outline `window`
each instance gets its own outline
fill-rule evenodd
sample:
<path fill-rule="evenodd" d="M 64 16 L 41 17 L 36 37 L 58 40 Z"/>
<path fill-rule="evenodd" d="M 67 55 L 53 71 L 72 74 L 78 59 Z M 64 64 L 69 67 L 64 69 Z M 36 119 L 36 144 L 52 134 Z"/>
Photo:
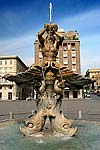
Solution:
<path fill-rule="evenodd" d="M 73 91 L 73 98 L 77 98 L 78 96 L 78 92 L 77 91 Z"/>
<path fill-rule="evenodd" d="M 7 60 L 5 60 L 5 66 L 7 64 Z"/>
<path fill-rule="evenodd" d="M 76 65 L 72 65 L 72 71 L 76 71 Z"/>
<path fill-rule="evenodd" d="M 71 43 L 71 46 L 74 47 L 75 47 L 75 43 Z"/>
<path fill-rule="evenodd" d="M 68 90 L 64 90 L 64 96 L 65 98 L 69 98 L 69 91 Z"/>
<path fill-rule="evenodd" d="M 10 60 L 10 64 L 12 64 L 12 60 Z"/>
<path fill-rule="evenodd" d="M 8 92 L 8 100 L 12 100 L 12 92 Z"/>
<path fill-rule="evenodd" d="M 64 64 L 68 64 L 68 58 L 63 58 L 63 62 Z"/>
<path fill-rule="evenodd" d="M 76 57 L 72 57 L 72 64 L 76 64 Z"/>
<path fill-rule="evenodd" d="M 0 61 L 0 65 L 2 65 L 2 61 Z"/>
<path fill-rule="evenodd" d="M 73 58 L 74 57 L 76 56 L 76 51 L 74 50 L 73 49 L 71 53 Z"/>
<path fill-rule="evenodd" d="M 42 54 L 43 53 L 39 52 L 39 58 L 42 58 Z"/>
<path fill-rule="evenodd" d="M 65 42 L 63 45 L 64 50 L 68 49 L 67 48 L 67 44 Z"/>
<path fill-rule="evenodd" d="M 68 53 L 67 51 L 63 51 L 63 57 L 67 57 Z"/>
<path fill-rule="evenodd" d="M 65 43 L 63 43 L 63 47 L 67 47 L 67 44 Z"/>
<path fill-rule="evenodd" d="M 72 50 L 75 50 L 75 43 L 71 43 L 71 46 Z"/>

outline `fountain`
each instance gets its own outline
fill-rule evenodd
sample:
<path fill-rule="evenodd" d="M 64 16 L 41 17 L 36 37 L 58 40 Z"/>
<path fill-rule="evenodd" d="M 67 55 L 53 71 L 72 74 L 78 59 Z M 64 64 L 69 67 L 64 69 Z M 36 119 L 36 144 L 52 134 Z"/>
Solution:
<path fill-rule="evenodd" d="M 37 93 L 36 105 L 37 107 L 37 113 L 29 118 L 24 122 L 24 126 L 20 126 L 20 131 L 26 136 L 35 136 L 38 134 L 45 135 L 45 131 L 44 128 L 49 123 L 48 135 L 49 134 L 51 134 L 55 136 L 58 135 L 64 135 L 71 137 L 75 135 L 77 131 L 77 127 L 72 127 L 72 120 L 65 118 L 61 110 L 61 106 L 63 97 L 63 90 L 65 87 L 69 87 L 69 88 L 73 87 L 77 89 L 79 89 L 83 87 L 83 85 L 90 84 L 92 81 L 89 79 L 87 79 L 76 73 L 70 70 L 66 67 L 62 67 L 59 63 L 56 62 L 56 58 L 59 50 L 59 46 L 63 44 L 62 43 L 64 39 L 65 38 L 58 33 L 60 32 L 57 32 L 58 28 L 57 24 L 53 24 L 52 21 L 52 3 L 50 3 L 50 23 L 48 24 L 44 24 L 44 28 L 39 32 L 38 33 L 38 38 L 42 52 L 43 59 L 40 65 L 35 64 L 30 66 L 29 69 L 24 72 L 20 73 L 16 75 L 12 75 L 6 74 L 3 78 L 7 79 L 7 80 L 16 82 L 17 85 L 29 85 L 33 86 Z"/>
<path fill-rule="evenodd" d="M 55 136 L 59 134 L 71 137 L 75 135 L 77 131 L 77 127 L 72 127 L 72 121 L 69 119 L 64 117 L 64 116 L 61 110 L 61 105 L 63 97 L 63 88 L 66 87 L 74 87 L 78 89 L 82 88 L 83 86 L 84 85 L 92 83 L 91 79 L 87 79 L 76 73 L 70 70 L 66 67 L 59 66 L 61 65 L 55 61 L 59 50 L 59 47 L 62 43 L 64 38 L 57 32 L 58 26 L 55 24 L 51 23 L 49 24 L 44 24 L 44 28 L 38 33 L 38 37 L 42 51 L 43 59 L 40 65 L 35 64 L 30 66 L 29 69 L 24 72 L 20 73 L 16 75 L 10 75 L 8 74 L 4 75 L 4 78 L 11 81 L 15 81 L 17 85 L 32 85 L 37 92 L 36 107 L 37 105 L 37 113 L 31 117 L 26 120 L 23 126 L 20 127 L 20 131 L 26 136 L 35 136 L 38 134 L 45 135 L 45 134 L 44 126 L 49 122 L 50 126 L 49 130 L 48 128 L 49 133 Z"/>
<path fill-rule="evenodd" d="M 56 62 L 56 57 L 58 53 L 60 44 L 62 46 L 63 38 L 57 31 L 58 28 L 56 24 L 52 24 L 50 20 L 50 24 L 45 24 L 43 29 L 38 33 L 38 37 L 42 51 L 43 59 L 40 65 L 35 64 L 30 66 L 29 69 L 24 72 L 13 75 L 7 74 L 2 77 L 8 80 L 16 82 L 17 85 L 26 86 L 33 86 L 37 93 L 37 97 L 36 101 L 37 111 L 34 115 L 25 120 L 24 123 L 19 121 L 12 121 L 0 123 L 0 132 L 2 136 L 0 136 L 0 148 L 8 150 L 37 150 L 41 148 L 41 150 L 47 149 L 49 150 L 53 149 L 62 150 L 68 149 L 69 150 L 84 150 L 89 150 L 100 149 L 100 144 L 99 140 L 100 134 L 100 123 L 94 122 L 84 121 L 82 120 L 73 122 L 69 119 L 65 117 L 62 112 L 61 107 L 63 96 L 63 89 L 66 87 L 72 88 L 73 87 L 77 89 L 81 89 L 84 85 L 92 83 L 91 79 L 87 79 L 76 73 L 70 70 L 66 67 L 62 67 L 59 63 Z M 77 133 L 77 138 L 73 138 L 72 136 L 76 135 Z M 20 132 L 19 132 L 19 125 L 20 127 Z M 78 132 L 77 128 L 78 126 L 79 132 Z"/>

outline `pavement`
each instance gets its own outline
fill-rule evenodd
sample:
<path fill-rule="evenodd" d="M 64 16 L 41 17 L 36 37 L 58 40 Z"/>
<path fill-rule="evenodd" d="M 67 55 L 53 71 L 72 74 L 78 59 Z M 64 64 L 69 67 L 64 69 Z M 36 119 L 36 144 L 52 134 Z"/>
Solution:
<path fill-rule="evenodd" d="M 80 119 L 87 120 L 100 121 L 100 97 L 96 97 L 95 95 L 91 95 L 91 98 L 81 99 L 64 99 L 62 102 L 62 104 L 61 109 L 66 117 L 74 119 Z M 0 101 L 0 120 L 8 119 L 12 117 L 12 118 L 16 119 L 27 118 L 29 115 L 34 114 L 34 113 L 36 109 L 35 102 L 33 101 L 18 100 L 16 101 Z"/>
<path fill-rule="evenodd" d="M 95 100 L 100 100 L 100 96 L 99 96 L 95 94 L 90 94 L 90 99 Z"/>
<path fill-rule="evenodd" d="M 62 108 L 63 112 L 64 113 L 66 117 L 74 119 L 80 119 L 87 120 L 100 121 L 100 100 L 96 100 L 89 98 L 88 99 L 84 99 L 70 100 L 64 100 L 62 104 Z"/>

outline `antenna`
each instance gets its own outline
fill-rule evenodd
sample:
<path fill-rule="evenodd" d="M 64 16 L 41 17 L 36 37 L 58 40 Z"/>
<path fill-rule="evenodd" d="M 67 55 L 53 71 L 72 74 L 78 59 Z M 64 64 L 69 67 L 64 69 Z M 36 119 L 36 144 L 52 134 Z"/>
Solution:
<path fill-rule="evenodd" d="M 50 25 L 52 22 L 52 3 L 51 1 L 49 5 L 50 11 Z"/>

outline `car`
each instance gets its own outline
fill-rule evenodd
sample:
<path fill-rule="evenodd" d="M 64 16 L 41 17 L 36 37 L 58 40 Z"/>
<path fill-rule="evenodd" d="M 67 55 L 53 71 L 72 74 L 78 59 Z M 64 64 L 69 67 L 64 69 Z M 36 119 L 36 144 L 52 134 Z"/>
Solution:
<path fill-rule="evenodd" d="M 26 101 L 30 101 L 34 99 L 32 97 L 28 97 L 27 96 Z"/>
<path fill-rule="evenodd" d="M 90 94 L 88 92 L 86 95 L 87 98 L 90 98 Z"/>

